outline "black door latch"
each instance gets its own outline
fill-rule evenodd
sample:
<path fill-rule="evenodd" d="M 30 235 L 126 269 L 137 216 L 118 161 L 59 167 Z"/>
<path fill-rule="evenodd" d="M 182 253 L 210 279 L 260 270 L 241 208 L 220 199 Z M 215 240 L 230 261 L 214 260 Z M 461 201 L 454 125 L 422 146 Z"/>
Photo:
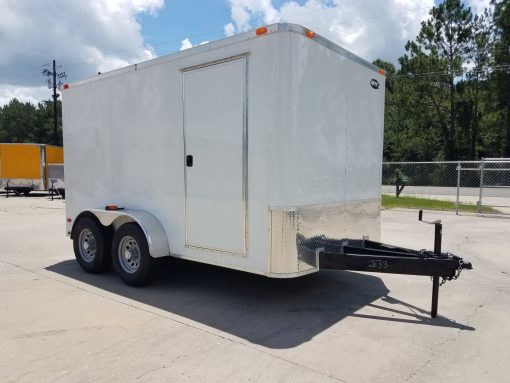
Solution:
<path fill-rule="evenodd" d="M 193 165 L 193 156 L 191 155 L 187 155 L 186 158 L 186 166 L 188 167 L 192 167 Z"/>

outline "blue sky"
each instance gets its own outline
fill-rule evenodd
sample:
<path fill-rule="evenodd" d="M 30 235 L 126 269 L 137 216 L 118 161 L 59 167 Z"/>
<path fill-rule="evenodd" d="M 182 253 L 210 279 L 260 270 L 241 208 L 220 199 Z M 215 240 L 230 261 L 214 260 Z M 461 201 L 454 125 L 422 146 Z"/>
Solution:
<path fill-rule="evenodd" d="M 142 29 L 142 34 L 146 43 L 152 46 L 158 55 L 161 55 L 180 50 L 183 39 L 189 38 L 194 45 L 204 41 L 211 41 L 225 37 L 224 26 L 232 21 L 231 16 L 231 7 L 227 0 L 166 0 L 164 7 L 155 17 L 147 14 L 140 14 L 139 19 Z M 276 8 L 280 8 L 287 0 L 274 0 L 270 3 Z M 294 0 L 302 6 L 306 0 Z M 259 24 L 264 24 L 262 19 Z"/>
<path fill-rule="evenodd" d="M 414 38 L 436 0 L 184 0 L 0 0 L 0 106 L 15 97 L 23 101 L 37 102 L 48 99 L 49 93 L 40 71 L 55 58 L 69 76 L 67 81 L 74 82 L 104 72 L 187 48 L 195 45 L 252 29 L 262 25 L 281 21 L 301 24 L 371 62 L 378 58 L 396 63 L 399 56 L 403 54 L 406 41 Z M 491 0 L 465 0 L 476 12 L 489 4 Z"/>
<path fill-rule="evenodd" d="M 181 41 L 188 36 L 193 43 L 198 43 L 202 41 L 218 39 L 224 37 L 224 31 L 223 26 L 230 22 L 230 7 L 222 0 L 202 0 L 198 1 L 182 0 L 167 0 L 164 7 L 155 17 L 145 14 L 140 15 L 139 19 L 142 26 L 142 34 L 146 43 L 154 47 L 157 54 L 160 55 L 179 50 L 181 46 Z"/>

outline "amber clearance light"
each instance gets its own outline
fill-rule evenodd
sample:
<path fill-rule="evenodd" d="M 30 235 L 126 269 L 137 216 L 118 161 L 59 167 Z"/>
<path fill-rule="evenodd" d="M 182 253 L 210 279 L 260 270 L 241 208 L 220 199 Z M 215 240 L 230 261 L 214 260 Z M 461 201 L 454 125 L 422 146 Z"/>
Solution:
<path fill-rule="evenodd" d="M 259 36 L 267 33 L 268 30 L 267 27 L 260 27 L 256 29 L 256 35 Z"/>

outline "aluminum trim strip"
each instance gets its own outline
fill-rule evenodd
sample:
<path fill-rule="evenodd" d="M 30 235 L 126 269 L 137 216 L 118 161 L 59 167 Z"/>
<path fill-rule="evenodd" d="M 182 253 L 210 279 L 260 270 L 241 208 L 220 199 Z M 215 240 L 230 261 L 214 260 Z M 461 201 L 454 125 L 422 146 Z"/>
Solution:
<path fill-rule="evenodd" d="M 248 217 L 249 213 L 248 198 L 248 126 L 248 96 L 249 74 L 249 56 L 247 53 L 244 57 L 244 74 L 245 80 L 243 92 L 244 92 L 243 115 L 243 145 L 242 162 L 243 160 L 242 169 L 242 181 L 243 183 L 242 188 L 244 215 L 243 213 L 244 225 L 244 237 L 243 241 L 244 249 L 244 255 L 248 256 Z"/>
<path fill-rule="evenodd" d="M 41 179 L 43 179 L 44 181 L 44 186 L 46 189 L 48 185 L 46 185 L 47 181 L 46 180 L 47 179 L 46 174 L 46 149 L 45 145 L 41 145 L 40 148 L 40 171 Z"/>
<path fill-rule="evenodd" d="M 201 250 L 209 251 L 219 253 L 230 255 L 240 256 L 245 257 L 246 253 L 237 252 L 224 249 L 221 249 L 210 247 L 195 245 L 190 244 L 186 244 L 185 247 L 187 248 Z"/>
<path fill-rule="evenodd" d="M 208 67 L 221 64 L 232 61 L 245 58 L 250 54 L 247 52 L 244 53 L 217 60 L 212 61 L 205 63 L 192 66 L 179 69 L 182 73 L 183 72 L 191 71 Z"/>

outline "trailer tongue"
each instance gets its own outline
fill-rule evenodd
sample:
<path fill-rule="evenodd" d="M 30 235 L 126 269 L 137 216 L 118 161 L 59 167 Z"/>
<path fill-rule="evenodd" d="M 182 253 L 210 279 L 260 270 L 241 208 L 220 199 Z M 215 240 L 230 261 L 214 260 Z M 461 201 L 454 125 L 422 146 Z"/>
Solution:
<path fill-rule="evenodd" d="M 330 269 L 399 274 L 431 276 L 433 284 L 432 295 L 431 317 L 437 317 L 439 287 L 447 281 L 457 279 L 463 269 L 472 269 L 472 264 L 453 254 L 441 252 L 442 232 L 442 225 L 440 221 L 428 222 L 422 220 L 422 211 L 420 210 L 418 220 L 435 225 L 434 251 L 424 250 L 414 250 L 373 241 L 366 239 L 359 240 L 345 239 L 333 239 L 322 236 L 305 239 L 302 235 L 298 237 L 297 242 L 299 255 L 302 260 L 308 259 L 315 254 L 315 261 L 320 269 Z"/>

